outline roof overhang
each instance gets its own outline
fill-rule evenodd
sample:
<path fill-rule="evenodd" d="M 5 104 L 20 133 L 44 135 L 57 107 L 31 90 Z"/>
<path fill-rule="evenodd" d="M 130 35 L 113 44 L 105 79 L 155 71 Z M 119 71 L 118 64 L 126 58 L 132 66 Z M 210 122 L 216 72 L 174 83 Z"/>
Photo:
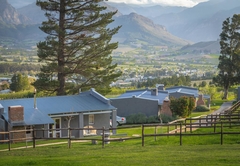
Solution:
<path fill-rule="evenodd" d="M 66 113 L 60 114 L 49 114 L 49 115 L 51 118 L 60 117 L 72 116 L 76 116 L 80 114 L 81 113 L 74 112 L 76 113 L 72 113 L 64 114 Z M 97 114 L 112 113 L 112 111 L 93 111 L 89 112 L 83 112 L 83 115 Z"/>

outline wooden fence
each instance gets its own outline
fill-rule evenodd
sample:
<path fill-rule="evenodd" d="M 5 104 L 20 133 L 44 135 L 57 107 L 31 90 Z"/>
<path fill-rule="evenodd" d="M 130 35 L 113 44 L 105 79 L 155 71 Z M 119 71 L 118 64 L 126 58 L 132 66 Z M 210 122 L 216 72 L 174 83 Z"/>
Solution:
<path fill-rule="evenodd" d="M 223 128 L 227 127 L 232 128 L 230 127 L 236 126 L 240 126 L 240 121 L 239 114 L 233 114 L 229 116 L 231 117 L 224 117 L 225 115 L 224 116 L 218 115 L 216 115 L 221 117 L 215 121 L 210 122 L 206 121 L 209 119 L 206 115 L 205 119 L 204 117 L 196 118 L 193 119 L 189 118 L 185 119 L 184 122 L 177 123 L 161 124 L 146 124 L 142 125 L 142 146 L 144 146 L 145 138 L 147 137 L 151 137 L 168 136 L 166 137 L 173 136 L 179 136 L 179 144 L 182 145 L 182 138 L 186 136 L 192 136 L 213 135 L 220 135 L 220 142 L 221 146 L 223 143 L 223 139 L 225 134 L 231 134 L 238 135 L 240 134 L 240 130 L 237 132 L 224 132 Z M 165 133 L 156 134 L 156 132 L 153 134 L 145 134 L 144 131 L 149 127 L 167 127 L 167 132 Z M 193 130 L 199 128 L 213 128 L 212 132 L 204 133 L 194 133 Z M 187 123 L 186 121 L 188 120 L 199 120 L 199 121 L 192 123 Z M 216 132 L 216 128 L 220 128 L 220 132 Z M 169 129 L 172 125 L 174 128 L 173 130 L 169 130 Z"/>
<path fill-rule="evenodd" d="M 146 136 L 147 137 L 155 137 L 156 141 L 156 137 L 167 136 L 167 137 L 172 136 L 179 136 L 179 144 L 182 145 L 182 138 L 186 136 L 190 136 L 213 135 L 220 135 L 220 143 L 223 144 L 223 136 L 226 134 L 240 134 L 240 132 L 224 132 L 223 129 L 225 127 L 240 126 L 240 113 L 234 113 L 240 106 L 240 101 L 235 104 L 229 109 L 222 114 L 210 115 L 205 115 L 197 117 L 191 118 L 179 119 L 166 124 L 147 124 L 131 126 L 126 126 L 119 128 L 104 128 L 106 127 L 98 128 L 63 128 L 57 130 L 68 130 L 68 137 L 62 138 L 40 138 L 35 136 L 37 131 L 48 131 L 51 129 L 39 129 L 17 130 L 5 132 L 0 132 L 0 134 L 9 137 L 4 140 L 0 140 L 0 143 L 8 143 L 8 150 L 11 151 L 11 143 L 15 141 L 24 141 L 31 140 L 33 143 L 33 148 L 37 147 L 36 146 L 36 140 L 61 139 L 68 140 L 68 148 L 71 148 L 72 141 L 78 141 L 85 140 L 92 141 L 92 143 L 96 143 L 99 140 L 102 144 L 103 149 L 105 145 L 112 141 L 121 141 L 133 139 L 141 139 L 142 143 L 142 146 L 144 146 Z M 100 131 L 101 135 L 95 136 L 88 136 L 81 138 L 75 138 L 70 135 L 72 130 L 93 130 Z M 109 131 L 140 127 L 142 132 L 137 136 L 127 136 L 127 134 L 112 135 Z M 31 137 L 21 138 L 15 139 L 17 138 L 11 138 L 12 133 L 17 133 L 19 132 L 30 132 L 32 133 Z M 214 131 L 207 133 L 193 133 L 193 129 L 194 130 L 198 128 L 212 128 Z M 150 127 L 155 127 L 155 132 L 151 134 L 145 134 L 145 129 Z M 157 127 L 166 127 L 167 129 L 165 133 L 157 133 L 156 130 Z M 220 132 L 216 132 L 216 128 L 221 128 Z M 119 138 L 117 137 L 120 135 L 124 137 Z"/>
<path fill-rule="evenodd" d="M 100 130 L 102 134 L 98 136 L 88 136 L 81 138 L 77 138 L 71 137 L 71 133 L 68 137 L 62 138 L 39 138 L 35 136 L 35 132 L 39 131 L 39 130 L 43 131 L 46 129 L 37 129 L 21 130 L 5 132 L 0 132 L 0 134 L 4 134 L 8 135 L 8 140 L 0 140 L 0 142 L 4 143 L 8 143 L 8 150 L 11 151 L 11 143 L 14 141 L 21 141 L 32 140 L 32 147 L 35 148 L 37 143 L 36 140 L 44 140 L 55 139 L 68 140 L 68 148 L 71 148 L 72 141 L 78 141 L 85 140 L 92 141 L 92 143 L 96 143 L 99 140 L 102 144 L 103 149 L 105 145 L 112 141 L 121 141 L 133 139 L 141 139 L 142 143 L 142 146 L 144 146 L 146 137 L 156 137 L 160 137 L 179 136 L 179 144 L 181 145 L 183 144 L 182 139 L 183 137 L 188 136 L 214 135 L 220 135 L 220 144 L 222 145 L 224 140 L 223 139 L 225 134 L 240 134 L 240 132 L 223 132 L 223 128 L 227 127 L 240 126 L 240 115 L 238 114 L 225 115 L 218 114 L 220 115 L 213 115 L 204 117 L 194 118 L 190 118 L 182 119 L 166 124 L 147 124 L 131 126 L 122 127 L 117 129 L 117 130 L 140 127 L 141 126 L 142 133 L 139 133 L 139 136 L 129 136 L 123 134 L 115 135 L 110 135 L 109 130 L 113 130 L 117 128 L 98 128 L 96 129 L 90 128 L 87 130 Z M 15 139 L 11 139 L 11 133 L 22 132 L 26 132 L 31 131 L 32 133 L 32 137 Z M 194 133 L 193 130 L 198 128 L 213 128 L 212 132 L 204 133 Z M 155 127 L 155 131 L 154 133 L 149 134 L 145 134 L 145 130 L 150 127 Z M 163 128 L 167 128 L 167 132 L 163 133 L 157 133 L 156 130 L 157 127 Z M 86 128 L 64 128 L 60 130 L 69 130 L 70 134 L 72 130 L 86 130 Z M 216 128 L 220 128 L 220 132 L 216 132 Z M 117 136 L 124 136 L 120 138 Z M 112 138 L 110 137 L 115 136 Z"/>

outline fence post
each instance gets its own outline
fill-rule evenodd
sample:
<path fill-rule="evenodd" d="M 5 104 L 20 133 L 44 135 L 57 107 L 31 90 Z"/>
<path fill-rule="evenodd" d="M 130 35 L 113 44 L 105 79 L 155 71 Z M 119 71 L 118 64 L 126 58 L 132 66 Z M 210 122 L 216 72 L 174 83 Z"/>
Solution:
<path fill-rule="evenodd" d="M 155 126 L 155 142 L 156 140 L 157 128 L 157 126 Z"/>
<path fill-rule="evenodd" d="M 105 132 L 105 127 L 103 127 L 102 130 L 102 148 L 104 148 L 105 140 L 105 136 L 104 138 Z"/>
<path fill-rule="evenodd" d="M 180 123 L 180 147 L 182 144 L 182 123 Z"/>
<path fill-rule="evenodd" d="M 175 124 L 175 133 L 177 133 L 177 124 Z"/>
<path fill-rule="evenodd" d="M 10 152 L 11 149 L 11 134 L 9 130 L 8 132 L 8 139 L 9 137 L 8 148 Z"/>
<path fill-rule="evenodd" d="M 186 126 L 187 120 L 185 118 L 185 134 L 187 131 L 187 124 Z"/>
<path fill-rule="evenodd" d="M 201 127 L 201 123 L 202 119 L 201 121 L 202 118 L 200 116 L 199 123 L 199 127 Z"/>
<path fill-rule="evenodd" d="M 211 125 L 212 127 L 213 118 L 213 114 L 211 114 Z"/>
<path fill-rule="evenodd" d="M 169 136 L 170 130 L 170 126 L 168 122 L 168 124 L 167 131 L 168 129 L 167 134 L 168 132 L 168 138 Z"/>
<path fill-rule="evenodd" d="M 216 132 L 216 122 L 214 122 L 214 125 L 213 130 L 215 134 Z"/>
<path fill-rule="evenodd" d="M 231 120 L 232 116 L 231 118 L 232 115 L 230 113 L 229 118 L 229 128 L 231 128 Z"/>
<path fill-rule="evenodd" d="M 33 133 L 32 131 L 33 143 L 33 147 L 34 149 L 36 145 L 34 144 L 36 143 L 35 140 L 35 128 L 33 127 L 32 129 Z"/>
<path fill-rule="evenodd" d="M 68 147 L 70 150 L 71 146 L 71 130 L 69 126 L 68 131 Z"/>
<path fill-rule="evenodd" d="M 223 123 L 221 121 L 221 146 L 223 143 Z"/>
<path fill-rule="evenodd" d="M 208 121 L 209 123 L 208 119 L 209 119 L 207 114 L 205 121 L 206 119 L 206 126 L 208 126 Z"/>
<path fill-rule="evenodd" d="M 144 147 L 144 124 L 142 124 L 142 147 Z"/>
<path fill-rule="evenodd" d="M 190 118 L 190 131 L 192 134 L 192 118 Z"/>

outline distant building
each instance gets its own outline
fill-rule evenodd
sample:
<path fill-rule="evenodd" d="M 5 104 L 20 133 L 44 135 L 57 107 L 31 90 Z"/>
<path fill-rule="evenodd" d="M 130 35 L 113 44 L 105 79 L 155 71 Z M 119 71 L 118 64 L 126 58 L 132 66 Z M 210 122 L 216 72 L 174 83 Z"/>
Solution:
<path fill-rule="evenodd" d="M 161 113 L 162 114 L 172 115 L 172 113 L 170 109 L 170 99 L 171 97 L 178 98 L 184 96 L 190 97 L 194 97 L 196 100 L 196 105 L 200 105 L 205 104 L 204 101 L 206 98 L 208 101 L 208 105 L 210 108 L 210 96 L 204 95 L 199 94 L 198 89 L 190 87 L 182 86 L 177 86 L 165 89 L 163 84 L 157 84 L 155 89 L 143 89 L 127 91 L 123 94 L 119 96 L 116 98 L 111 98 L 111 104 L 115 107 L 117 108 L 118 115 L 121 116 L 128 116 L 132 114 L 134 114 L 141 113 L 146 115 L 147 116 L 157 116 Z"/>

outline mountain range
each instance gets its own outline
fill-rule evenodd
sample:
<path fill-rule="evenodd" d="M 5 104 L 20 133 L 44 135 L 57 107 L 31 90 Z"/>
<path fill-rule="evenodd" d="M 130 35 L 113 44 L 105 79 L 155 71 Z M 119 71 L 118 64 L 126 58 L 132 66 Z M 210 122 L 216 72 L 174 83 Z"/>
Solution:
<path fill-rule="evenodd" d="M 164 27 L 160 25 L 154 24 L 152 20 L 143 16 L 133 13 L 127 15 L 123 15 L 119 10 L 113 19 L 116 20 L 108 27 L 115 27 L 121 25 L 122 27 L 117 35 L 113 36 L 113 41 L 117 41 L 122 44 L 128 44 L 131 42 L 136 42 L 147 43 L 147 45 L 158 45 L 179 46 L 183 46 L 188 44 L 192 42 L 190 42 L 175 36 L 168 32 Z M 13 12 L 9 12 L 7 14 L 10 18 L 14 15 L 19 16 L 25 16 L 28 18 L 28 22 L 22 21 L 23 22 L 18 21 L 14 22 L 6 22 L 0 23 L 0 35 L 7 37 L 13 37 L 18 40 L 28 40 L 29 37 L 32 40 L 40 40 L 44 38 L 44 34 L 40 31 L 38 27 L 39 27 L 42 21 L 46 20 L 44 13 L 39 7 L 37 7 L 35 3 L 25 6 L 21 8 L 15 9 L 5 0 L 1 0 L 5 7 L 1 10 L 5 11 L 9 11 L 10 7 Z M 116 8 L 106 3 L 102 2 L 101 5 L 106 6 L 108 11 L 116 11 Z M 27 31 L 21 27 L 27 26 Z M 4 33 L 1 33 L 1 29 L 4 30 Z M 30 34 L 26 32 L 35 32 Z"/>
<path fill-rule="evenodd" d="M 240 0 L 210 0 L 205 2 L 200 3 L 195 6 L 190 8 L 173 6 L 162 6 L 158 5 L 142 7 L 142 6 L 131 5 L 123 3 L 117 3 L 107 2 L 112 6 L 118 9 L 121 13 L 126 14 L 130 14 L 132 11 L 143 16 L 149 18 L 156 24 L 162 25 L 167 29 L 169 33 L 189 41 L 197 42 L 210 41 L 215 41 L 219 39 L 219 35 L 222 30 L 222 23 L 226 18 L 231 17 L 235 14 L 240 14 Z"/>
<path fill-rule="evenodd" d="M 108 11 L 113 11 L 118 10 L 118 13 L 114 16 L 114 22 L 108 27 L 115 27 L 122 24 L 122 28 L 118 31 L 120 32 L 113 37 L 113 40 L 123 44 L 139 41 L 142 43 L 147 43 L 151 45 L 157 45 L 180 46 L 188 45 L 194 43 L 208 41 L 217 41 L 221 32 L 222 22 L 228 17 L 232 17 L 232 15 L 240 13 L 240 5 L 239 0 L 208 0 L 210 1 L 200 3 L 193 7 L 189 8 L 183 7 L 153 5 L 155 6 L 143 6 L 131 5 L 123 3 L 103 2 L 102 5 L 106 6 Z M 44 35 L 38 28 L 42 21 L 46 19 L 43 12 L 35 4 L 35 0 L 1 0 L 0 13 L 0 36 L 17 38 L 17 40 L 26 40 L 29 38 L 36 40 L 43 39 Z M 16 6 L 22 2 L 32 3 L 23 7 L 16 9 L 8 3 L 14 4 Z"/>

